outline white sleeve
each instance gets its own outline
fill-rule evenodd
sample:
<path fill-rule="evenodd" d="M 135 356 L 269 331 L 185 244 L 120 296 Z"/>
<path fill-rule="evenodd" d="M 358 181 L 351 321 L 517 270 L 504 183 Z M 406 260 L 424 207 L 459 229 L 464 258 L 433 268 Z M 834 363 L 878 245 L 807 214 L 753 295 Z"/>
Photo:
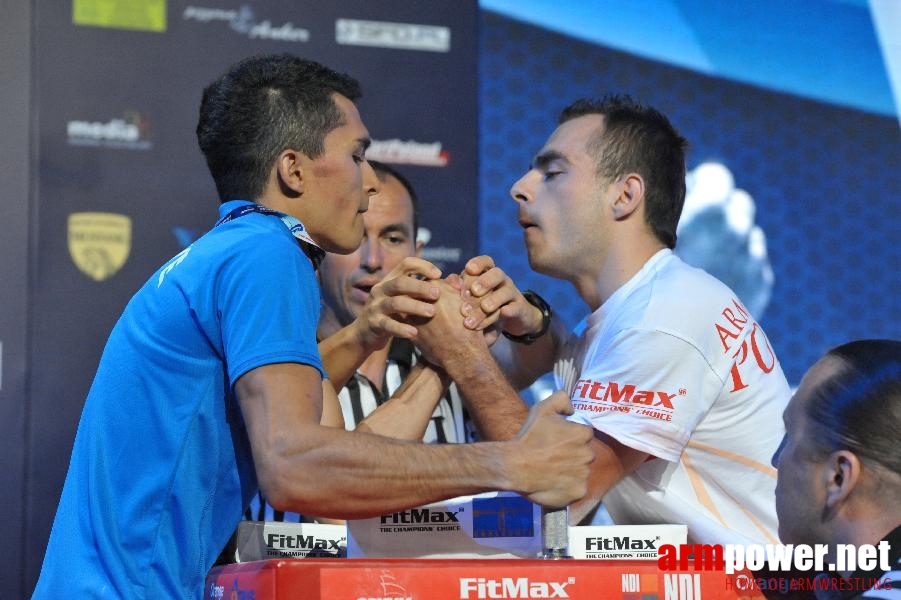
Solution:
<path fill-rule="evenodd" d="M 590 348 L 582 366 L 580 378 L 575 382 L 570 395 L 576 413 L 573 420 L 589 423 L 596 429 L 628 446 L 666 460 L 676 462 L 695 428 L 710 408 L 717 394 L 710 393 L 711 385 L 716 385 L 715 377 L 706 361 L 696 348 L 682 339 L 658 331 L 633 329 L 621 333 L 602 349 Z"/>

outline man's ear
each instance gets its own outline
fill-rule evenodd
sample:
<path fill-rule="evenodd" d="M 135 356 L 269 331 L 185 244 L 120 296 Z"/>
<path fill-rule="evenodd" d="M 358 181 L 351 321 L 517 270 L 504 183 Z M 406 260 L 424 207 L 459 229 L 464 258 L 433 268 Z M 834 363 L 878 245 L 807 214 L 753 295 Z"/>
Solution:
<path fill-rule="evenodd" d="M 860 482 L 862 474 L 862 464 L 860 460 L 853 452 L 846 450 L 839 450 L 830 454 L 826 459 L 823 470 L 823 481 L 826 492 L 826 506 L 832 510 L 847 499 Z"/>
<path fill-rule="evenodd" d="M 635 212 L 644 200 L 645 190 L 645 183 L 642 177 L 636 173 L 630 173 L 621 177 L 621 191 L 614 201 L 613 210 L 613 215 L 616 220 L 621 220 L 626 218 L 630 215 Z"/>
<path fill-rule="evenodd" d="M 302 166 L 302 160 L 304 155 L 298 151 L 291 149 L 286 149 L 279 154 L 275 166 L 275 175 L 282 193 L 286 196 L 294 198 L 298 197 L 304 193 L 304 174 Z"/>
<path fill-rule="evenodd" d="M 415 256 L 421 258 L 423 249 L 425 244 L 422 240 L 416 240 L 415 243 Z"/>

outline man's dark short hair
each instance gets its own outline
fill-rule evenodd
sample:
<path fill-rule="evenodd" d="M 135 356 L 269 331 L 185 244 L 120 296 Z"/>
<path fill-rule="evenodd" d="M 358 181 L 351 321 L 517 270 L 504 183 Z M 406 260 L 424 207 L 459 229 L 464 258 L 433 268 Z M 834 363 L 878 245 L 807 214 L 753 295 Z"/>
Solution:
<path fill-rule="evenodd" d="M 825 356 L 839 359 L 842 364 L 834 375 L 819 384 L 805 404 L 804 409 L 808 421 L 814 425 L 816 433 L 813 437 L 816 455 L 822 456 L 837 450 L 850 450 L 866 463 L 880 466 L 901 476 L 901 444 L 897 433 L 901 430 L 901 340 L 860 340 L 841 345 L 829 351 Z"/>
<path fill-rule="evenodd" d="M 685 157 L 687 142 L 675 129 L 665 115 L 650 107 L 639 104 L 628 96 L 608 95 L 598 99 L 580 99 L 562 111 L 559 118 L 560 124 L 585 115 L 599 114 L 604 116 L 604 133 L 589 143 L 589 150 L 596 154 L 599 176 L 608 181 L 631 172 L 639 173 L 645 181 L 645 219 L 657 238 L 670 249 L 676 246 L 676 230 L 684 203 L 686 189 L 685 178 L 686 174 Z"/>
<path fill-rule="evenodd" d="M 342 115 L 332 96 L 337 93 L 354 102 L 361 94 L 360 86 L 353 78 L 336 72 L 318 63 L 288 54 L 253 56 L 237 63 L 204 89 L 196 132 L 199 145 L 205 157 L 221 201 L 236 199 L 254 200 L 262 195 L 272 167 L 281 152 L 290 148 L 300 151 L 312 159 L 320 156 L 324 150 L 324 139 L 329 132 L 342 124 Z"/>
<path fill-rule="evenodd" d="M 419 202 L 418 197 L 412 185 L 407 178 L 394 168 L 384 163 L 374 160 L 368 160 L 368 162 L 375 172 L 380 181 L 384 182 L 388 176 L 392 177 L 398 181 L 402 185 L 409 195 L 412 203 L 413 225 L 413 232 L 414 237 L 417 235 L 419 215 Z"/>

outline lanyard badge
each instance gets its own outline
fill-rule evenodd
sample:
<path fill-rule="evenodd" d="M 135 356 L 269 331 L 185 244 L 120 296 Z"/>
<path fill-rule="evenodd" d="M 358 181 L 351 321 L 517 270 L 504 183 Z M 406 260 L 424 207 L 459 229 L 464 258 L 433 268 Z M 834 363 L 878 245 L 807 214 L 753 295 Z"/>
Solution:
<path fill-rule="evenodd" d="M 303 252 L 309 259 L 313 265 L 314 269 L 318 269 L 325 255 L 325 251 L 320 248 L 310 236 L 301 222 L 294 217 L 254 203 L 240 206 L 231 211 L 217 222 L 215 227 L 251 213 L 257 213 L 279 217 L 292 234 L 297 240 Z"/>

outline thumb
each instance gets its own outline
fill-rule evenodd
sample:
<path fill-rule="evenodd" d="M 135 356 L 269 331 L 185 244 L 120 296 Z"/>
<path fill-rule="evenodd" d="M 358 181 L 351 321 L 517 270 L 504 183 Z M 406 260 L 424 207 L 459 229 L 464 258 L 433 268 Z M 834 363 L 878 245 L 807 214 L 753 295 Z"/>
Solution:
<path fill-rule="evenodd" d="M 541 409 L 545 412 L 554 412 L 563 415 L 572 415 L 574 410 L 569 397 L 564 391 L 556 391 L 545 399 L 541 404 Z"/>

